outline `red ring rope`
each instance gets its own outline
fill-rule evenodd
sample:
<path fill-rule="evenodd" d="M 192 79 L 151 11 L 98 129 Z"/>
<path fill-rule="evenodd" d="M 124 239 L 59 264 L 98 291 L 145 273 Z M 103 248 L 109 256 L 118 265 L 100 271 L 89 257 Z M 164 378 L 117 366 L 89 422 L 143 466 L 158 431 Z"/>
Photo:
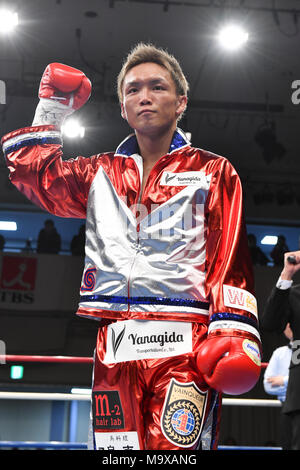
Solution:
<path fill-rule="evenodd" d="M 4 358 L 4 361 L 9 362 L 31 362 L 64 363 L 84 363 L 93 364 L 94 360 L 92 357 L 83 357 L 61 356 L 43 356 L 21 355 L 0 355 L 0 363 Z M 269 363 L 261 363 L 262 368 L 266 368 Z"/>
<path fill-rule="evenodd" d="M 36 362 L 69 363 L 86 363 L 93 364 L 93 357 L 82 357 L 60 356 L 43 356 L 21 355 L 0 355 L 0 361 L 4 359 L 5 361 L 10 362 Z"/>

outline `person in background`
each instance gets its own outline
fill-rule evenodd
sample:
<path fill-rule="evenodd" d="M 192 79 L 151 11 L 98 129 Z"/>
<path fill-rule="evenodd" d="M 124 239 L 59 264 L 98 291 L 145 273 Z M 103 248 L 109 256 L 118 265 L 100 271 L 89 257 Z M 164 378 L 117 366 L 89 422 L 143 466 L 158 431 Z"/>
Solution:
<path fill-rule="evenodd" d="M 37 249 L 37 253 L 54 254 L 58 254 L 61 249 L 61 238 L 55 227 L 54 223 L 51 219 L 47 219 L 44 224 L 44 228 L 41 229 L 38 236 Z"/>
<path fill-rule="evenodd" d="M 289 378 L 287 387 L 285 400 L 281 411 L 290 417 L 292 431 L 291 444 L 291 450 L 300 450 L 300 355 L 298 350 L 300 342 L 300 284 L 294 284 L 293 278 L 300 269 L 300 251 L 286 252 L 284 258 L 284 265 L 280 275 L 268 298 L 262 315 L 260 319 L 260 326 L 262 330 L 273 332 L 282 333 L 289 323 L 293 333 L 293 338 L 291 359 L 289 371 Z"/>
<path fill-rule="evenodd" d="M 84 224 L 80 226 L 77 236 L 76 234 L 72 239 L 70 247 L 71 253 L 74 256 L 84 256 L 85 252 L 85 224 Z"/>
<path fill-rule="evenodd" d="M 289 249 L 286 243 L 286 239 L 283 235 L 279 235 L 278 238 L 277 243 L 272 250 L 270 255 L 273 260 L 275 266 L 283 266 L 284 262 L 284 254 L 289 251 Z"/>
<path fill-rule="evenodd" d="M 257 240 L 255 235 L 253 234 L 248 234 L 248 244 L 250 253 L 252 260 L 253 265 L 262 265 L 264 266 L 268 264 L 269 260 L 267 257 L 263 252 L 257 245 Z"/>
<path fill-rule="evenodd" d="M 25 243 L 24 248 L 23 246 L 22 252 L 27 253 L 31 253 L 35 250 L 34 249 L 32 246 L 32 239 L 30 238 L 28 238 Z"/>
<path fill-rule="evenodd" d="M 286 393 L 289 375 L 289 370 L 292 353 L 292 344 L 293 334 L 289 322 L 284 331 L 285 337 L 290 341 L 287 345 L 279 347 L 273 352 L 265 371 L 263 384 L 266 393 L 270 395 L 276 395 L 278 400 L 283 404 L 284 404 L 286 397 Z M 283 413 L 281 408 L 280 421 L 280 440 L 283 451 L 291 448 L 291 423 L 289 415 Z"/>

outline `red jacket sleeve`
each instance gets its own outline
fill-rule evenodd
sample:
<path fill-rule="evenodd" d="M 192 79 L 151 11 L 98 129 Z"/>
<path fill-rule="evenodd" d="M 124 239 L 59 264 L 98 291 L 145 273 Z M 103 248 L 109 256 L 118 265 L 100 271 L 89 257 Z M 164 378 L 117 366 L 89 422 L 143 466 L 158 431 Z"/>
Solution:
<path fill-rule="evenodd" d="M 23 128 L 5 135 L 2 139 L 3 150 L 7 163 L 11 182 L 30 200 L 35 204 L 54 215 L 63 217 L 86 218 L 86 205 L 90 186 L 100 164 L 99 156 L 94 156 L 90 158 L 79 157 L 75 159 L 62 160 L 62 143 L 60 133 L 54 126 L 39 126 Z"/>
<path fill-rule="evenodd" d="M 216 163 L 216 167 L 212 174 L 209 196 L 206 207 L 206 215 L 208 222 L 206 264 L 206 293 L 210 300 L 210 318 L 209 335 L 238 335 L 260 340 L 258 329 L 258 321 L 256 300 L 254 294 L 254 280 L 252 262 L 249 251 L 246 228 L 244 220 L 242 186 L 238 175 L 228 160 L 220 158 Z"/>

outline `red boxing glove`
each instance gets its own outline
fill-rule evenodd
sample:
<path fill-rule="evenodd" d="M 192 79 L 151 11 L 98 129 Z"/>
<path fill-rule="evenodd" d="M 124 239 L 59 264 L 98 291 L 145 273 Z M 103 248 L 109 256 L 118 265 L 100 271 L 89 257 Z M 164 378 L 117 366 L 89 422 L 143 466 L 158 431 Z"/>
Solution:
<path fill-rule="evenodd" d="M 91 83 L 84 73 L 77 69 L 60 63 L 52 63 L 47 66 L 41 79 L 39 90 L 39 96 L 40 100 L 36 110 L 32 126 L 43 125 L 54 125 L 58 127 L 62 125 L 65 118 L 84 105 L 90 97 L 91 91 Z"/>
<path fill-rule="evenodd" d="M 85 75 L 83 72 L 75 68 L 59 63 L 51 63 L 46 68 L 41 79 L 39 90 L 39 97 L 43 98 L 56 100 L 65 105 L 77 110 L 85 104 L 89 98 L 91 93 L 91 82 Z"/>
<path fill-rule="evenodd" d="M 237 395 L 245 393 L 253 388 L 259 378 L 261 370 L 261 361 L 260 350 L 258 342 L 244 338 L 231 336 L 220 336 L 208 337 L 203 343 L 197 356 L 197 365 L 206 382 L 211 388 L 224 393 L 232 395 Z"/>

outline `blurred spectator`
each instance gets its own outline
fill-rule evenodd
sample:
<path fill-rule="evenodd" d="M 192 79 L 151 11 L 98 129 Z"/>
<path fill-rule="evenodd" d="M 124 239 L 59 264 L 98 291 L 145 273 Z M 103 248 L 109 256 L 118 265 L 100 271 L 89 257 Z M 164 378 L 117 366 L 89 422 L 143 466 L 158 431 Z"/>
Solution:
<path fill-rule="evenodd" d="M 5 240 L 4 236 L 0 234 L 0 251 L 3 251 L 5 244 Z"/>
<path fill-rule="evenodd" d="M 289 250 L 288 246 L 287 246 L 285 237 L 283 235 L 279 235 L 277 243 L 274 247 L 270 254 L 275 266 L 283 266 L 284 262 L 284 253 L 288 252 Z"/>
<path fill-rule="evenodd" d="M 61 238 L 54 225 L 54 223 L 51 219 L 47 219 L 44 224 L 44 228 L 40 230 L 38 237 L 37 248 L 37 252 L 39 253 L 56 254 L 60 252 L 61 246 Z"/>
<path fill-rule="evenodd" d="M 30 253 L 34 251 L 34 250 L 31 244 L 32 243 L 32 239 L 30 238 L 26 240 L 24 248 L 23 247 L 22 252 L 27 253 L 25 252 Z"/>
<path fill-rule="evenodd" d="M 74 236 L 71 242 L 71 246 L 70 247 L 72 255 L 79 256 L 84 256 L 85 254 L 85 226 L 84 224 L 80 226 L 80 227 L 77 235 Z"/>
<path fill-rule="evenodd" d="M 288 345 L 280 347 L 274 350 L 265 371 L 263 384 L 266 393 L 272 395 L 276 395 L 278 400 L 283 404 L 285 403 L 287 387 L 289 376 L 289 371 L 292 354 L 292 346 L 293 334 L 289 323 L 288 323 L 283 333 L 289 341 Z M 281 444 L 283 449 L 287 450 L 291 449 L 291 420 L 288 414 L 283 413 L 281 408 L 280 422 Z"/>
<path fill-rule="evenodd" d="M 253 234 L 249 234 L 248 237 L 248 243 L 250 254 L 252 259 L 253 265 L 267 265 L 269 261 L 267 257 L 263 252 L 257 245 L 257 240 L 255 235 Z"/>

